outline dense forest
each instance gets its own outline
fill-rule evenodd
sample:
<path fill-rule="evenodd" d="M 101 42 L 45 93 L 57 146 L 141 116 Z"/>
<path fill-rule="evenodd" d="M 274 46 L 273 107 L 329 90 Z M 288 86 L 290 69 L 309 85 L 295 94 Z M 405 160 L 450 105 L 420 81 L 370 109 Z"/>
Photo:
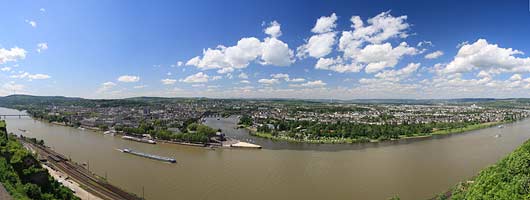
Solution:
<path fill-rule="evenodd" d="M 36 200 L 49 200 L 58 199 L 62 200 L 77 199 L 69 189 L 63 186 L 52 178 L 45 169 L 41 167 L 40 162 L 16 140 L 15 136 L 9 136 L 7 141 L 6 125 L 4 121 L 0 121 L 0 133 L 3 137 L 0 137 L 0 181 L 13 198 L 19 200 L 27 200 L 31 199 Z"/>

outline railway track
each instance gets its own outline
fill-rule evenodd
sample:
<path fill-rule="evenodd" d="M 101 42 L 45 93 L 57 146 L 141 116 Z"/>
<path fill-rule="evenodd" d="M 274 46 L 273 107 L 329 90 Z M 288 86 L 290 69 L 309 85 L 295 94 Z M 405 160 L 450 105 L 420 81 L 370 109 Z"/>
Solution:
<path fill-rule="evenodd" d="M 48 162 L 55 168 L 64 173 L 79 184 L 83 186 L 84 189 L 93 194 L 103 199 L 110 200 L 140 200 L 142 199 L 121 189 L 120 189 L 97 177 L 93 174 L 84 168 L 65 159 L 62 155 L 55 152 L 47 148 L 41 146 L 35 145 L 25 141 L 21 141 L 29 145 L 36 150 L 38 154 L 42 157 L 47 158 Z"/>

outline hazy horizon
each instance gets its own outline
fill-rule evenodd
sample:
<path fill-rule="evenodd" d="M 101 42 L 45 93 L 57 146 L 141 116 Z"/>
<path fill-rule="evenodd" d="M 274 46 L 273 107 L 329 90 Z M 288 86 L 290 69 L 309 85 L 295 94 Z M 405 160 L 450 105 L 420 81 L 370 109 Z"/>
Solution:
<path fill-rule="evenodd" d="M 313 100 L 318 101 L 350 101 L 381 100 L 435 100 L 454 100 L 467 99 L 471 100 L 476 99 L 492 99 L 496 100 L 517 99 L 530 99 L 530 97 L 508 97 L 504 98 L 484 97 L 474 97 L 452 98 L 391 98 L 367 98 L 345 99 L 339 99 L 331 98 L 333 99 L 317 98 L 284 98 L 264 97 L 260 98 L 258 97 L 254 98 L 248 97 L 249 98 L 241 97 L 237 97 L 217 98 L 213 97 L 189 96 L 174 97 L 160 96 L 136 96 L 116 98 L 89 98 L 74 96 L 52 95 L 42 95 L 20 94 L 12 94 L 10 95 L 0 96 L 1 98 L 5 97 L 14 96 L 22 96 L 45 97 L 55 97 L 74 98 L 78 98 L 92 100 L 118 100 L 122 99 L 143 98 L 171 98 L 194 99 L 211 99 L 242 100 L 296 100 L 309 101 Z"/>

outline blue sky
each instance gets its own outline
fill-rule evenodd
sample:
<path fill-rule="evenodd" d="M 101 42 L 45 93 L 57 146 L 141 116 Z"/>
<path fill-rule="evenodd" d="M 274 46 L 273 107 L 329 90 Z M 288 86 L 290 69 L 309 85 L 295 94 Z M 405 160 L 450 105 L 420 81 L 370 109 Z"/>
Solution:
<path fill-rule="evenodd" d="M 369 98 L 447 98 L 470 97 L 530 97 L 530 14 L 528 1 L 515 1 L 500 3 L 493 1 L 285 1 L 6 1 L 0 2 L 0 95 L 19 93 L 39 95 L 59 95 L 92 98 L 117 98 L 143 96 L 247 98 L 331 98 L 346 99 Z"/>

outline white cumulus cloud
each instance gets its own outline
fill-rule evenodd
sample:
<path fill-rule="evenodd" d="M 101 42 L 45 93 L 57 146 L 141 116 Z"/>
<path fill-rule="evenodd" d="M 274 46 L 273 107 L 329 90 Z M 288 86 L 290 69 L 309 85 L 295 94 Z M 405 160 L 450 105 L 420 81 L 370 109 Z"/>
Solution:
<path fill-rule="evenodd" d="M 510 48 L 503 48 L 496 44 L 490 44 L 486 39 L 478 39 L 477 41 L 471 44 L 463 44 L 460 48 L 457 54 L 452 61 L 439 71 L 443 73 L 457 73 L 470 72 L 476 70 L 483 70 L 489 72 L 501 73 L 506 72 L 530 72 L 530 57 L 519 57 L 516 55 L 523 55 L 523 52 Z"/>
<path fill-rule="evenodd" d="M 35 80 L 48 79 L 52 77 L 46 74 L 31 74 L 27 72 L 21 72 L 21 73 L 9 76 L 11 77 L 9 78 L 25 79 L 27 78 L 29 80 Z"/>
<path fill-rule="evenodd" d="M 400 81 L 404 78 L 408 77 L 417 71 L 421 64 L 419 63 L 410 63 L 405 67 L 401 69 L 397 70 L 388 70 L 380 72 L 374 75 L 374 77 L 389 81 Z"/>
<path fill-rule="evenodd" d="M 394 49 L 390 43 L 378 44 L 374 44 L 368 45 L 363 49 L 362 49 L 357 57 L 357 60 L 362 63 L 366 63 L 366 67 L 365 71 L 368 73 L 374 73 L 379 71 L 387 67 L 394 67 L 398 62 L 404 55 L 413 55 L 417 53 L 417 50 L 413 47 L 408 46 L 408 43 L 403 42 Z"/>
<path fill-rule="evenodd" d="M 246 68 L 251 62 L 257 61 L 263 65 L 288 66 L 294 62 L 293 50 L 289 49 L 287 44 L 277 38 L 281 35 L 280 23 L 272 22 L 269 27 L 265 29 L 266 33 L 271 36 L 266 38 L 262 41 L 254 37 L 249 37 L 240 39 L 235 46 L 225 47 L 227 46 L 220 45 L 215 48 L 208 48 L 203 51 L 203 55 L 194 57 L 187 61 L 186 65 L 191 66 L 195 66 L 201 70 L 217 69 L 219 73 L 228 73 L 232 72 L 236 69 Z"/>
<path fill-rule="evenodd" d="M 314 33 L 324 33 L 333 31 L 333 30 L 336 26 L 336 21 L 338 18 L 335 13 L 332 13 L 329 17 L 325 16 L 320 17 L 317 21 L 315 25 L 312 29 L 311 31 Z"/>
<path fill-rule="evenodd" d="M 31 27 L 36 28 L 37 24 L 37 22 L 32 20 L 25 20 L 25 22 L 29 24 Z"/>
<path fill-rule="evenodd" d="M 271 77 L 276 79 L 280 79 L 289 80 L 289 75 L 287 74 L 280 73 L 278 74 L 271 74 Z"/>
<path fill-rule="evenodd" d="M 109 82 L 102 83 L 100 87 L 97 91 L 99 93 L 105 92 L 113 88 L 117 85 L 116 83 L 112 82 L 109 81 Z"/>
<path fill-rule="evenodd" d="M 161 80 L 162 84 L 167 85 L 172 85 L 176 83 L 178 81 L 174 79 L 169 79 L 169 78 L 167 79 L 163 79 Z"/>
<path fill-rule="evenodd" d="M 120 82 L 130 83 L 134 82 L 138 82 L 140 79 L 140 77 L 138 76 L 125 75 L 118 77 L 117 81 L 118 80 Z"/>
<path fill-rule="evenodd" d="M 352 33 L 354 39 L 361 40 L 377 44 L 387 40 L 394 37 L 405 38 L 409 36 L 406 31 L 410 25 L 406 22 L 407 16 L 403 16 L 395 17 L 390 15 L 390 11 L 386 11 L 388 12 L 383 12 L 374 17 L 367 20 L 368 24 L 369 25 L 365 25 L 362 20 L 359 16 L 353 16 L 350 20 L 354 29 Z"/>
<path fill-rule="evenodd" d="M 426 59 L 435 59 L 445 54 L 443 52 L 438 50 L 438 51 L 433 52 L 426 55 L 425 56 Z"/>
<path fill-rule="evenodd" d="M 237 76 L 241 79 L 248 79 L 248 75 L 245 73 L 243 72 L 241 73 Z"/>
<path fill-rule="evenodd" d="M 15 92 L 13 93 L 19 92 L 23 90 L 24 90 L 25 86 L 21 84 L 18 84 L 13 81 L 6 83 L 2 85 L 2 89 L 6 92 L 8 93 Z"/>
<path fill-rule="evenodd" d="M 277 84 L 280 82 L 278 81 L 280 80 L 276 79 L 272 78 L 274 79 L 259 79 L 258 82 L 259 83 L 268 85 Z"/>
<path fill-rule="evenodd" d="M 203 73 L 204 72 L 198 72 L 198 73 L 191 75 L 185 78 L 180 80 L 181 82 L 190 83 L 203 83 L 208 82 L 209 78 L 209 76 L 208 75 Z"/>
<path fill-rule="evenodd" d="M 43 51 L 48 49 L 48 44 L 45 42 L 37 44 L 37 52 L 40 53 Z"/>
<path fill-rule="evenodd" d="M 281 36 L 282 32 L 281 31 L 281 25 L 276 21 L 272 21 L 267 28 L 265 28 L 264 32 L 272 37 L 276 38 L 280 36 Z"/>
<path fill-rule="evenodd" d="M 0 48 L 0 64 L 3 64 L 9 62 L 13 62 L 21 59 L 25 59 L 26 55 L 26 51 L 23 49 L 18 47 L 14 47 L 10 49 L 8 49 Z"/>
<path fill-rule="evenodd" d="M 334 12 L 331 16 L 327 17 L 328 16 L 323 16 L 318 19 L 315 25 L 311 31 L 316 34 L 308 39 L 306 43 L 297 48 L 297 57 L 303 58 L 307 55 L 316 58 L 320 58 L 326 56 L 332 52 L 332 48 L 335 43 L 336 37 L 336 32 L 333 31 L 336 26 L 337 15 Z"/>
<path fill-rule="evenodd" d="M 359 64 L 354 62 L 350 63 L 345 63 L 343 59 L 339 57 L 335 58 L 320 58 L 317 62 L 314 69 L 318 69 L 329 70 L 341 73 L 350 72 L 359 72 L 362 70 L 362 66 Z"/>
<path fill-rule="evenodd" d="M 324 82 L 321 80 L 317 80 L 313 81 L 309 81 L 305 83 L 299 84 L 292 84 L 289 86 L 294 87 L 323 87 L 327 85 L 328 84 Z"/>
<path fill-rule="evenodd" d="M 266 38 L 262 45 L 262 49 L 263 51 L 261 57 L 262 61 L 261 64 L 264 65 L 284 66 L 288 66 L 295 62 L 293 57 L 294 53 L 291 49 L 289 49 L 288 45 L 282 41 L 275 38 Z"/>
<path fill-rule="evenodd" d="M 394 17 L 389 11 L 381 13 L 374 17 L 367 20 L 366 23 L 358 16 L 352 16 L 350 19 L 353 30 L 349 31 L 342 31 L 338 44 L 338 50 L 343 53 L 342 57 L 332 58 L 326 58 L 320 57 L 315 66 L 316 69 L 330 70 L 341 73 L 348 72 L 358 72 L 364 69 L 368 73 L 375 73 L 389 67 L 394 67 L 405 55 L 415 55 L 421 52 L 414 47 L 409 46 L 406 42 L 402 42 L 398 45 L 394 47 L 390 42 L 384 42 L 390 39 L 395 38 L 403 39 L 408 37 L 407 29 L 411 26 L 406 22 L 407 16 Z M 329 52 L 321 51 L 323 55 Z"/>

